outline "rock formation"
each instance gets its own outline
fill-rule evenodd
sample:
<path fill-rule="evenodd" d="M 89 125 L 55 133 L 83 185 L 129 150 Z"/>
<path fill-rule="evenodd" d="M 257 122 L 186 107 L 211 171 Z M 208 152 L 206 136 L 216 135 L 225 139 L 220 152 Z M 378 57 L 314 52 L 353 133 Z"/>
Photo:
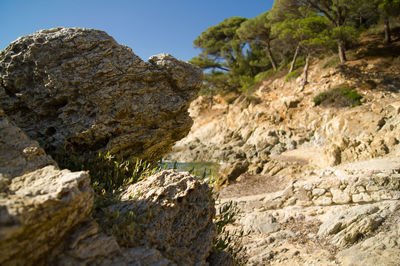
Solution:
<path fill-rule="evenodd" d="M 42 147 L 52 152 L 61 147 L 66 152 L 80 152 L 106 150 L 120 156 L 137 156 L 154 161 L 166 153 L 174 142 L 187 134 L 192 123 L 187 111 L 190 102 L 196 95 L 201 83 L 201 71 L 192 65 L 179 61 L 168 55 L 151 56 L 149 63 L 143 62 L 126 47 L 118 44 L 104 32 L 77 28 L 69 29 L 60 28 L 49 30 L 43 30 L 31 35 L 22 37 L 0 52 L 0 167 L 0 265 L 205 265 L 217 231 L 212 220 L 215 214 L 214 203 L 207 185 L 189 174 L 172 171 L 161 172 L 122 190 L 122 201 L 103 210 L 105 215 L 92 216 L 94 195 L 88 172 L 74 172 L 59 169 L 56 163 Z M 109 218 L 116 213 L 120 219 Z"/>
<path fill-rule="evenodd" d="M 115 221 L 109 225 L 107 216 L 100 218 L 101 228 L 91 216 L 94 195 L 88 173 L 59 170 L 55 162 L 41 149 L 36 141 L 32 141 L 24 132 L 7 119 L 4 112 L 0 112 L 0 152 L 1 156 L 0 167 L 0 264 L 13 265 L 34 265 L 38 264 L 77 265 L 97 264 L 108 265 L 113 264 L 144 265 L 204 265 L 210 253 L 216 230 L 213 221 L 215 209 L 208 186 L 187 173 L 180 173 L 172 170 L 161 172 L 126 188 L 122 193 L 122 202 L 107 208 L 109 213 L 118 213 L 124 218 L 129 211 L 134 215 L 134 219 L 121 221 L 125 227 Z M 120 227 L 120 233 L 128 237 L 129 243 L 120 238 L 105 233 L 115 233 L 115 226 Z"/>
<path fill-rule="evenodd" d="M 30 35 L 21 37 L 0 52 L 0 104 L 9 118 L 29 136 L 40 143 L 47 150 L 52 151 L 61 147 L 76 152 L 107 150 L 122 157 L 135 156 L 148 160 L 159 160 L 170 148 L 174 142 L 182 138 L 189 132 L 192 122 L 187 112 L 190 101 L 196 97 L 201 84 L 202 71 L 193 65 L 180 61 L 167 54 L 152 56 L 147 64 L 134 54 L 130 48 L 116 43 L 114 39 L 102 31 L 78 28 L 56 28 L 48 30 L 42 30 Z"/>
<path fill-rule="evenodd" d="M 216 229 L 213 223 L 213 218 L 215 214 L 215 210 L 212 198 L 207 184 L 199 182 L 199 179 L 186 173 L 180 173 L 174 170 L 163 171 L 140 182 L 132 185 L 126 188 L 122 194 L 122 202 L 108 208 L 109 212 L 118 212 L 122 216 L 130 212 L 135 214 L 134 221 L 140 221 L 139 230 L 134 232 L 131 236 L 131 242 L 139 246 L 149 246 L 160 251 L 166 258 L 171 258 L 179 265 L 200 265 L 204 264 L 211 250 L 213 241 L 216 235 Z"/>
<path fill-rule="evenodd" d="M 72 173 L 68 170 L 59 170 L 53 160 L 45 154 L 36 141 L 31 140 L 17 127 L 11 123 L 1 112 L 0 129 L 0 151 L 2 155 L 0 163 L 0 180 L 1 184 L 0 197 L 0 264 L 22 265 L 28 262 L 33 263 L 43 260 L 44 255 L 50 252 L 65 236 L 69 230 L 84 220 L 89 216 L 93 203 L 93 194 L 88 174 L 84 172 L 78 172 Z"/>

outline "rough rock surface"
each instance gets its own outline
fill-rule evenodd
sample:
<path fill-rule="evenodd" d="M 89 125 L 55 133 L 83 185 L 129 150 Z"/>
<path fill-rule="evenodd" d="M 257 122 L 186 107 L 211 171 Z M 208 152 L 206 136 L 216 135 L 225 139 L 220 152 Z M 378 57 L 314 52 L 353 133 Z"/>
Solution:
<path fill-rule="evenodd" d="M 380 265 L 394 265 L 398 262 L 400 237 L 399 226 L 400 199 L 399 194 L 400 174 L 399 176 L 400 162 L 397 158 L 386 158 L 390 167 L 382 169 L 383 158 L 380 158 L 376 169 L 371 169 L 375 163 L 370 160 L 366 162 L 347 164 L 348 170 L 338 169 L 342 167 L 330 168 L 317 172 L 306 181 L 299 181 L 291 183 L 283 189 L 277 186 L 275 191 L 254 195 L 242 196 L 238 193 L 224 193 L 229 187 L 224 188 L 221 192 L 221 204 L 231 201 L 236 202 L 241 210 L 240 217 L 232 230 L 242 229 L 248 234 L 243 240 L 249 259 L 249 265 L 259 265 L 263 264 L 282 265 L 370 265 L 374 263 Z M 368 162 L 371 168 L 362 170 L 358 166 Z M 248 189 L 242 183 L 242 190 Z M 240 182 L 234 185 L 240 186 Z"/>
<path fill-rule="evenodd" d="M 195 177 L 186 173 L 182 173 L 172 170 L 167 170 L 159 173 L 150 177 L 145 180 L 130 186 L 122 193 L 122 202 L 108 208 L 110 213 L 118 211 L 122 217 L 131 211 L 135 214 L 135 218 L 139 224 L 140 230 L 134 233 L 131 240 L 134 245 L 148 246 L 161 252 L 165 257 L 170 258 L 179 265 L 200 265 L 205 264 L 207 258 L 210 253 L 213 240 L 216 235 L 216 229 L 212 220 L 215 214 L 215 210 L 209 189 L 207 184 L 201 182 Z"/>
<path fill-rule="evenodd" d="M 71 172 L 67 170 L 60 170 L 52 158 L 45 153 L 43 147 L 50 152 L 62 147 L 68 152 L 96 151 L 106 149 L 120 156 L 139 156 L 145 159 L 156 160 L 166 153 L 174 142 L 186 135 L 193 123 L 187 112 L 188 105 L 195 96 L 201 84 L 201 70 L 165 54 L 151 57 L 148 64 L 142 61 L 127 47 L 118 44 L 104 32 L 77 28 L 58 28 L 39 32 L 18 39 L 0 53 L 0 265 L 177 265 L 188 264 L 205 265 L 216 233 L 215 225 L 211 222 L 216 211 L 208 187 L 191 175 L 172 172 L 162 172 L 128 188 L 123 197 L 123 202 L 111 207 L 124 213 L 134 210 L 139 220 L 132 221 L 144 229 L 132 232 L 132 237 L 136 242 L 128 248 L 120 242 L 120 238 L 106 233 L 115 230 L 116 223 L 105 231 L 92 217 L 94 195 L 87 172 Z M 135 193 L 136 198 L 130 198 L 129 193 Z M 139 222 L 148 217 L 145 224 Z M 128 229 L 124 234 L 130 236 Z"/>
<path fill-rule="evenodd" d="M 190 101 L 194 99 L 201 85 L 202 70 L 192 65 L 178 60 L 169 55 L 164 54 L 151 57 L 146 64 L 127 47 L 116 43 L 114 39 L 102 31 L 79 28 L 56 28 L 48 30 L 42 30 L 30 35 L 21 37 L 0 52 L 0 104 L 9 118 L 29 136 L 40 143 L 47 150 L 65 147 L 69 151 L 81 152 L 90 150 L 94 151 L 105 149 L 121 156 L 137 156 L 150 160 L 157 160 L 167 153 L 174 142 L 182 138 L 189 132 L 192 122 L 187 111 Z"/>
<path fill-rule="evenodd" d="M 0 197 L 0 264 L 21 265 L 28 263 L 34 264 L 43 260 L 43 256 L 52 250 L 65 236 L 67 232 L 89 216 L 93 203 L 93 194 L 88 174 L 84 172 L 77 172 L 73 173 L 67 170 L 59 170 L 52 159 L 45 154 L 36 141 L 31 140 L 2 114 L 0 124 L 0 152 L 1 156 L 0 169 L 0 180 L 1 184 Z"/>
<path fill-rule="evenodd" d="M 3 112 L 0 123 L 1 184 L 0 199 L 0 265 L 35 265 L 39 264 L 60 265 L 204 265 L 209 254 L 216 234 L 215 226 L 212 221 L 215 213 L 214 203 L 211 197 L 208 186 L 189 174 L 172 171 L 161 172 L 127 188 L 123 194 L 121 203 L 111 206 L 109 210 L 120 211 L 121 217 L 129 211 L 133 211 L 137 219 L 130 221 L 139 226 L 139 230 L 132 232 L 121 226 L 124 234 L 131 234 L 132 247 L 122 247 L 119 238 L 106 234 L 91 216 L 93 205 L 93 192 L 88 173 L 59 170 L 54 161 L 41 149 L 36 141 L 32 141 L 23 131 L 7 120 Z"/>
<path fill-rule="evenodd" d="M 3 182 L 7 182 L 5 184 L 14 177 L 19 176 L 42 167 L 49 165 L 56 165 L 56 163 L 52 160 L 50 156 L 46 155 L 43 149 L 39 145 L 37 141 L 32 141 L 21 129 L 11 122 L 8 119 L 1 108 L 0 111 L 0 145 L 1 149 L 0 158 L 0 173 L 3 175 L 0 178 L 0 191 L 3 191 Z"/>

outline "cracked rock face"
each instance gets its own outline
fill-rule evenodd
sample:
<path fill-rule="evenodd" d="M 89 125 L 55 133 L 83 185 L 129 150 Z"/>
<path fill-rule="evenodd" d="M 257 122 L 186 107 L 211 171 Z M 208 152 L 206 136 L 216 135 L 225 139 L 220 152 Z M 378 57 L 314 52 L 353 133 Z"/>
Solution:
<path fill-rule="evenodd" d="M 27 135 L 6 118 L 0 109 L 0 239 L 0 265 L 32 265 L 41 261 L 44 255 L 51 251 L 57 243 L 61 241 L 71 228 L 78 224 L 88 216 L 92 208 L 93 202 L 93 191 L 90 185 L 89 175 L 85 172 L 71 172 L 67 170 L 59 170 L 54 161 L 41 149 L 36 141 L 32 141 Z"/>
<path fill-rule="evenodd" d="M 181 173 L 174 170 L 167 170 L 156 174 L 126 188 L 122 194 L 122 202 L 109 207 L 109 211 L 119 213 L 123 216 L 130 212 L 134 213 L 140 229 L 131 236 L 132 245 L 143 245 L 160 251 L 167 258 L 171 258 L 179 265 L 204 265 L 212 247 L 213 240 L 216 235 L 216 228 L 212 221 L 216 211 L 207 184 L 201 182 L 195 177 L 186 172 Z"/>
<path fill-rule="evenodd" d="M 62 147 L 79 153 L 89 151 L 107 150 L 119 156 L 135 156 L 154 161 L 160 158 L 169 151 L 173 143 L 187 135 L 193 122 L 187 111 L 190 103 L 196 96 L 201 84 L 202 73 L 200 69 L 190 64 L 178 60 L 169 55 L 164 54 L 151 57 L 148 63 L 144 62 L 127 47 L 119 44 L 103 31 L 79 28 L 57 28 L 48 30 L 42 30 L 30 35 L 21 37 L 0 52 L 0 103 L 6 115 L 31 138 L 37 141 L 48 151 Z"/>

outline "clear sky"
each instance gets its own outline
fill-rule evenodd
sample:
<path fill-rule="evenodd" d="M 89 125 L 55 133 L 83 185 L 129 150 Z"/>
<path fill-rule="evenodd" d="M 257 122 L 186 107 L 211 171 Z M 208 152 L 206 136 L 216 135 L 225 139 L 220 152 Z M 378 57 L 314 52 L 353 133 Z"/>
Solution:
<path fill-rule="evenodd" d="M 143 59 L 147 60 L 149 56 L 161 53 L 169 53 L 182 60 L 189 60 L 200 52 L 193 48 L 193 40 L 209 27 L 217 24 L 227 17 L 237 16 L 252 18 L 272 8 L 273 0 L 127 0 L 24 0 L 0 0 L 0 49 L 4 49 L 8 44 L 23 35 L 30 34 L 41 29 L 57 27 L 78 27 L 93 28 L 103 30 L 113 37 L 117 42 L 131 47 L 134 52 Z"/>

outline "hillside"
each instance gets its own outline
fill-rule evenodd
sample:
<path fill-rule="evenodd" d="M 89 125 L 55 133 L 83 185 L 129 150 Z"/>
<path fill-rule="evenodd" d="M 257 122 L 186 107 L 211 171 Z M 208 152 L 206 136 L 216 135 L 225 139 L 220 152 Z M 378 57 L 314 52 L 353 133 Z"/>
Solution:
<path fill-rule="evenodd" d="M 249 233 L 244 240 L 250 265 L 371 265 L 396 265 L 400 259 L 399 255 L 400 231 L 398 220 L 400 205 L 400 77 L 400 41 L 398 37 L 390 46 L 381 44 L 381 36 L 371 35 L 363 38 L 359 45 L 347 53 L 350 60 L 344 64 L 335 63 L 335 57 L 312 59 L 308 79 L 309 83 L 301 90 L 302 76 L 288 81 L 285 76 L 263 80 L 250 95 L 243 95 L 233 100 L 226 96 L 215 96 L 210 107 L 210 97 L 201 96 L 191 104 L 190 113 L 195 122 L 188 136 L 175 144 L 167 159 L 179 161 L 214 161 L 223 164 L 219 181 L 221 202 L 236 201 L 242 213 L 233 228 L 242 229 Z"/>

